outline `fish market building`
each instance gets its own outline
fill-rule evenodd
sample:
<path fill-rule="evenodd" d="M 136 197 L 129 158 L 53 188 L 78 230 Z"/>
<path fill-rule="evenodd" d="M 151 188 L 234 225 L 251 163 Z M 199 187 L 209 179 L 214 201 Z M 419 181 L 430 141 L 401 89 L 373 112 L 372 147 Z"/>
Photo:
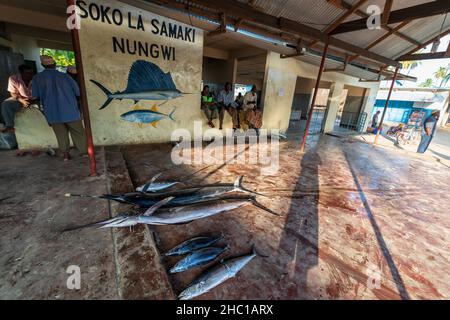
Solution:
<path fill-rule="evenodd" d="M 310 105 L 321 60 L 322 43 L 317 42 L 310 48 L 292 34 L 280 34 L 264 30 L 252 23 L 238 23 L 232 19 L 214 20 L 214 13 L 207 14 L 196 8 L 188 15 L 175 0 L 164 5 L 158 1 L 118 1 L 112 0 L 92 1 L 78 1 L 81 24 L 79 36 L 92 133 L 95 145 L 135 144 L 170 141 L 172 132 L 179 127 L 194 132 L 194 121 L 201 121 L 206 131 L 206 122 L 200 107 L 200 93 L 203 84 L 208 84 L 216 94 L 228 80 L 241 89 L 256 83 L 263 112 L 263 128 L 302 133 Z M 379 66 L 388 62 L 398 63 L 374 53 L 362 55 L 350 63 L 346 62 L 342 49 L 330 46 L 320 84 L 320 92 L 325 102 L 317 106 L 318 116 L 313 116 L 313 126 L 317 133 L 333 131 L 339 120 L 349 122 L 351 130 L 363 130 L 367 127 L 378 92 L 380 82 L 393 76 L 392 69 L 380 70 Z M 39 48 L 73 50 L 71 34 L 67 27 L 66 6 L 60 1 L 32 1 L 1 1 L 2 47 L 2 60 L 9 66 L 2 76 L 2 84 L 7 76 L 15 72 L 15 66 L 25 61 L 40 71 Z M 36 110 L 27 110 L 18 114 L 16 135 L 20 148 L 56 146 L 56 140 L 42 115 Z M 142 75 L 136 67 L 134 75 L 129 72 L 137 61 L 148 61 L 159 70 L 152 79 L 159 79 L 161 75 L 167 74 L 180 96 L 155 97 L 134 95 L 126 91 L 152 91 L 162 84 L 142 84 L 130 88 L 130 81 L 134 81 Z M 165 117 L 152 125 L 124 121 L 122 115 L 135 109 L 153 109 L 167 115 L 174 110 L 173 119 Z M 231 128 L 231 120 L 227 114 L 224 128 Z M 122 98 L 109 98 L 113 93 L 122 93 Z M 2 98 L 7 94 L 3 89 Z M 400 75 L 403 80 L 409 77 Z M 108 102 L 107 106 L 100 110 Z"/>

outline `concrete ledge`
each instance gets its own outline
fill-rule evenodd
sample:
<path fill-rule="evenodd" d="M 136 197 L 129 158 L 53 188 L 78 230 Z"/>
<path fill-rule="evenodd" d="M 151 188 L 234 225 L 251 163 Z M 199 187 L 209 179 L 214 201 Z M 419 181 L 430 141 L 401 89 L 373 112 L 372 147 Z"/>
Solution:
<path fill-rule="evenodd" d="M 48 124 L 43 114 L 39 110 L 32 108 L 21 110 L 16 114 L 15 123 L 16 133 L 16 137 L 19 149 L 41 148 L 48 147 L 57 148 L 57 141 L 52 128 Z"/>
<path fill-rule="evenodd" d="M 161 262 L 158 250 L 154 242 L 153 237 L 149 229 L 142 225 L 130 229 L 126 228 L 112 230 L 115 251 L 117 283 L 120 298 L 125 299 L 144 299 L 159 300 L 176 299 L 169 281 L 167 273 Z M 105 159 L 108 176 L 108 192 L 113 193 L 120 193 L 129 192 L 134 189 L 126 165 L 125 161 L 119 147 L 109 147 L 105 149 Z M 116 216 L 130 209 L 130 206 L 116 203 L 111 203 L 111 215 Z"/>

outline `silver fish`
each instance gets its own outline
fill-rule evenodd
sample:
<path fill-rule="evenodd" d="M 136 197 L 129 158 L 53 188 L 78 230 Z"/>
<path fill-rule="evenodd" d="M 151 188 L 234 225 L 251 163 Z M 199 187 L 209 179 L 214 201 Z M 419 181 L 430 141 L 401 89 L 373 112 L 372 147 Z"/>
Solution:
<path fill-rule="evenodd" d="M 206 293 L 231 278 L 235 277 L 237 273 L 247 265 L 252 259 L 258 255 L 254 247 L 251 254 L 240 257 L 227 260 L 219 264 L 203 274 L 192 283 L 189 286 L 189 287 L 179 294 L 178 299 L 181 300 L 189 300 Z"/>
<path fill-rule="evenodd" d="M 209 247 L 197 250 L 181 260 L 172 267 L 169 272 L 173 274 L 174 273 L 178 273 L 186 271 L 193 268 L 207 264 L 215 259 L 230 248 L 228 246 L 224 248 L 216 247 Z"/>
<path fill-rule="evenodd" d="M 166 204 L 174 198 L 168 198 L 159 202 L 141 215 L 124 215 L 105 221 L 99 222 L 85 227 L 111 228 L 112 227 L 130 227 L 138 224 L 157 225 L 164 225 L 185 224 L 200 219 L 209 217 L 217 214 L 235 209 L 252 203 L 252 199 L 231 199 L 211 201 L 198 204 L 160 210 L 157 215 L 154 214 L 158 209 Z"/>
<path fill-rule="evenodd" d="M 223 238 L 222 236 L 217 238 L 209 237 L 198 237 L 187 240 L 173 248 L 164 254 L 166 256 L 179 256 L 191 253 L 197 250 L 210 246 L 214 244 Z"/>
<path fill-rule="evenodd" d="M 181 183 L 179 182 L 156 182 L 156 180 L 160 177 L 162 173 L 159 173 L 150 180 L 150 182 L 144 185 L 137 188 L 136 189 L 137 192 L 148 193 L 146 192 L 151 193 L 160 191 L 168 189 L 174 186 L 175 185 Z"/>

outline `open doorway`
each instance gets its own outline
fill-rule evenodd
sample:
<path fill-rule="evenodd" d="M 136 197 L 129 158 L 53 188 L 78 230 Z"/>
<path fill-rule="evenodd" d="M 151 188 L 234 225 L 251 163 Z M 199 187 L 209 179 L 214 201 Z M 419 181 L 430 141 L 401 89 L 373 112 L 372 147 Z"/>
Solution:
<path fill-rule="evenodd" d="M 336 119 L 335 130 L 339 130 L 362 131 L 368 115 L 362 111 L 366 101 L 368 93 L 368 89 L 354 86 L 345 85 L 344 90 Z"/>
<path fill-rule="evenodd" d="M 303 133 L 306 126 L 306 122 L 311 106 L 311 104 L 315 88 L 316 81 L 312 79 L 298 77 L 297 79 L 293 102 L 291 112 L 288 133 Z M 331 85 L 331 82 L 321 81 L 319 87 L 319 89 L 314 108 L 311 122 L 309 130 L 309 134 L 319 134 L 323 132 L 323 127 L 324 127 L 327 108 Z"/>

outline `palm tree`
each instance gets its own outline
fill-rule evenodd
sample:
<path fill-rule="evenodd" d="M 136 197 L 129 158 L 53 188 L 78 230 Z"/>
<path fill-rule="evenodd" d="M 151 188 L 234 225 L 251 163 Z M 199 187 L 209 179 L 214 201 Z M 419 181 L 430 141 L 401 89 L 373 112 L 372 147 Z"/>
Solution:
<path fill-rule="evenodd" d="M 435 78 L 439 80 L 441 80 L 439 87 L 441 88 L 447 84 L 450 79 L 450 64 L 448 64 L 446 68 L 444 67 L 440 67 L 434 74 Z"/>
<path fill-rule="evenodd" d="M 434 83 L 433 79 L 429 78 L 421 84 L 418 86 L 424 88 L 428 88 L 432 87 Z"/>
<path fill-rule="evenodd" d="M 422 64 L 420 61 L 403 61 L 402 64 L 402 69 L 406 69 L 407 71 L 407 75 L 409 75 L 411 71 L 418 67 L 418 66 Z"/>

